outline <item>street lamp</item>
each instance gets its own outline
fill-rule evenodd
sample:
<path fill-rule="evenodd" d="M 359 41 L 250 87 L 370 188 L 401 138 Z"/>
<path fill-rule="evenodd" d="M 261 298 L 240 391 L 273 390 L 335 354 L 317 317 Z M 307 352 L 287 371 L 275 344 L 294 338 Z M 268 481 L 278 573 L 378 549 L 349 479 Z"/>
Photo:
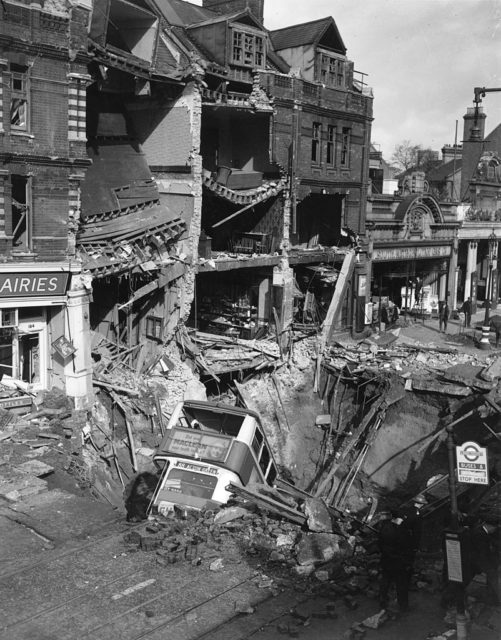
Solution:
<path fill-rule="evenodd" d="M 493 228 L 492 232 L 488 238 L 488 246 L 489 250 L 488 259 L 488 275 L 486 284 L 485 305 L 485 313 L 484 322 L 482 328 L 482 336 L 479 345 L 480 349 L 490 349 L 489 332 L 490 334 L 490 310 L 492 291 L 492 276 L 493 264 L 496 253 L 498 240 Z"/>

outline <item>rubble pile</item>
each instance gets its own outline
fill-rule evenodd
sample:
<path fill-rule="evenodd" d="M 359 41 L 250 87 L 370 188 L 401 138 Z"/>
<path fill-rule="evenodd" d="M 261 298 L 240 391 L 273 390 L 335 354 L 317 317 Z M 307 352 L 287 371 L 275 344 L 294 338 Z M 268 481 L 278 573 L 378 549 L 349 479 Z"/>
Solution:
<path fill-rule="evenodd" d="M 10 411 L 0 410 L 3 425 L 0 434 L 1 453 L 0 466 L 0 497 L 13 502 L 48 490 L 51 477 L 58 470 L 62 472 L 69 469 L 71 461 L 81 445 L 81 433 L 86 423 L 86 413 L 73 410 L 67 398 L 61 391 L 55 390 L 32 397 L 33 409 L 28 413 L 21 414 Z"/>
<path fill-rule="evenodd" d="M 274 368 L 281 365 L 281 355 L 280 347 L 275 340 L 267 339 L 245 339 L 195 331 L 190 332 L 184 327 L 177 331 L 177 343 L 183 355 L 190 357 L 194 365 L 201 376 L 209 377 L 219 382 L 219 375 L 247 370 L 258 372 L 267 368 Z"/>
<path fill-rule="evenodd" d="M 177 563 L 187 563 L 203 571 L 224 572 L 236 564 L 247 563 L 254 568 L 254 583 L 260 588 L 268 590 L 271 596 L 277 596 L 285 590 L 316 597 L 295 605 L 287 616 L 280 618 L 276 625 L 277 633 L 297 638 L 303 627 L 308 626 L 314 618 L 336 619 L 343 609 L 357 610 L 361 597 L 373 599 L 377 603 L 380 575 L 375 529 L 340 514 L 332 518 L 315 515 L 312 506 L 322 502 L 311 499 L 309 507 L 295 500 L 297 510 L 305 514 L 305 522 L 299 524 L 259 504 L 261 487 L 257 487 L 253 499 L 235 498 L 222 509 L 197 512 L 175 512 L 168 516 L 156 516 L 147 523 L 124 534 L 125 553 L 155 553 L 157 563 L 164 567 Z M 439 552 L 418 555 L 410 589 L 439 595 L 442 590 L 442 576 L 443 560 Z M 362 637 L 369 629 L 377 629 L 398 617 L 392 605 L 389 610 L 362 617 L 344 634 L 346 639 Z M 486 603 L 484 597 L 473 592 L 467 597 L 470 617 L 479 625 L 493 625 L 497 609 Z M 248 604 L 238 614 L 251 614 L 255 609 Z M 291 506 L 290 495 L 286 502 Z M 456 623 L 451 619 L 449 627 Z"/>
<path fill-rule="evenodd" d="M 364 372 L 372 373 L 391 371 L 403 374 L 411 372 L 416 375 L 429 372 L 438 372 L 454 365 L 467 364 L 478 366 L 483 364 L 485 360 L 476 355 L 462 352 L 452 347 L 441 347 L 432 343 L 424 345 L 408 337 L 402 339 L 397 330 L 368 338 L 360 342 L 356 342 L 349 340 L 337 340 L 335 344 L 327 349 L 324 355 L 323 364 L 328 369 L 338 371 L 348 366 L 352 374 Z"/>

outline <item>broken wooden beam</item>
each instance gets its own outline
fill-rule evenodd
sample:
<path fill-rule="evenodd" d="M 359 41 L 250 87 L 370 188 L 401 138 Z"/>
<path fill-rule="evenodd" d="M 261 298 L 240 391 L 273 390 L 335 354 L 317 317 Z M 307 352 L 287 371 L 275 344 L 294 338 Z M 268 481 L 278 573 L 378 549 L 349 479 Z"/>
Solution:
<path fill-rule="evenodd" d="M 255 492 L 247 488 L 241 487 L 230 482 L 226 487 L 226 490 L 252 502 L 262 508 L 273 512 L 298 524 L 303 525 L 307 520 L 306 516 L 303 513 L 277 501 L 270 497 Z"/>
<path fill-rule="evenodd" d="M 411 390 L 437 393 L 447 395 L 466 397 L 472 394 L 471 388 L 460 385 L 445 383 L 437 380 L 417 378 L 411 378 Z"/>
<path fill-rule="evenodd" d="M 138 397 L 140 396 L 139 392 L 133 389 L 129 388 L 122 387 L 117 385 L 94 378 L 93 381 L 93 385 L 99 386 L 109 390 L 113 392 L 117 392 L 126 394 L 134 397 Z"/>

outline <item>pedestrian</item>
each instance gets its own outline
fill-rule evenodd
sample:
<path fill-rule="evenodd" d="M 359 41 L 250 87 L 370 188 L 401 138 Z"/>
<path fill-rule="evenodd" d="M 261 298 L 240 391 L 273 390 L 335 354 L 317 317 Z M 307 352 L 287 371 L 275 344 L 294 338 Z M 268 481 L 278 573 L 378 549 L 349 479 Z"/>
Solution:
<path fill-rule="evenodd" d="M 447 326 L 449 315 L 449 308 L 446 300 L 439 302 L 439 326 L 440 332 L 447 333 Z"/>
<path fill-rule="evenodd" d="M 389 514 L 385 514 L 379 526 L 378 544 L 381 555 L 381 574 L 379 598 L 381 609 L 388 609 L 390 588 L 394 585 L 396 590 L 399 613 L 405 613 L 409 608 L 409 589 L 412 572 L 412 566 L 415 552 L 411 530 L 407 527 L 402 525 L 403 519 L 399 517 L 393 517 Z"/>
<path fill-rule="evenodd" d="M 467 297 L 469 298 L 463 303 L 461 310 L 464 313 L 465 317 L 465 327 L 470 327 L 471 321 L 472 305 L 471 301 L 471 297 Z"/>

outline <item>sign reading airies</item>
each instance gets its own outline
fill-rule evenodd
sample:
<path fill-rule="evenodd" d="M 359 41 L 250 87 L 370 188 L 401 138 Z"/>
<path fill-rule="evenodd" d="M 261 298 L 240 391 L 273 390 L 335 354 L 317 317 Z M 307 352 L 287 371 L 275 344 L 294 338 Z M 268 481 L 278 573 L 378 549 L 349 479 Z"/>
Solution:
<path fill-rule="evenodd" d="M 472 441 L 468 441 L 456 447 L 456 453 L 458 481 L 464 483 L 489 485 L 488 472 L 487 449 Z"/>
<path fill-rule="evenodd" d="M 49 272 L 45 273 L 0 273 L 0 299 L 8 297 L 19 297 L 26 296 L 30 297 L 51 296 L 61 295 L 65 294 L 68 282 L 69 273 L 60 272 L 56 273 Z"/>

